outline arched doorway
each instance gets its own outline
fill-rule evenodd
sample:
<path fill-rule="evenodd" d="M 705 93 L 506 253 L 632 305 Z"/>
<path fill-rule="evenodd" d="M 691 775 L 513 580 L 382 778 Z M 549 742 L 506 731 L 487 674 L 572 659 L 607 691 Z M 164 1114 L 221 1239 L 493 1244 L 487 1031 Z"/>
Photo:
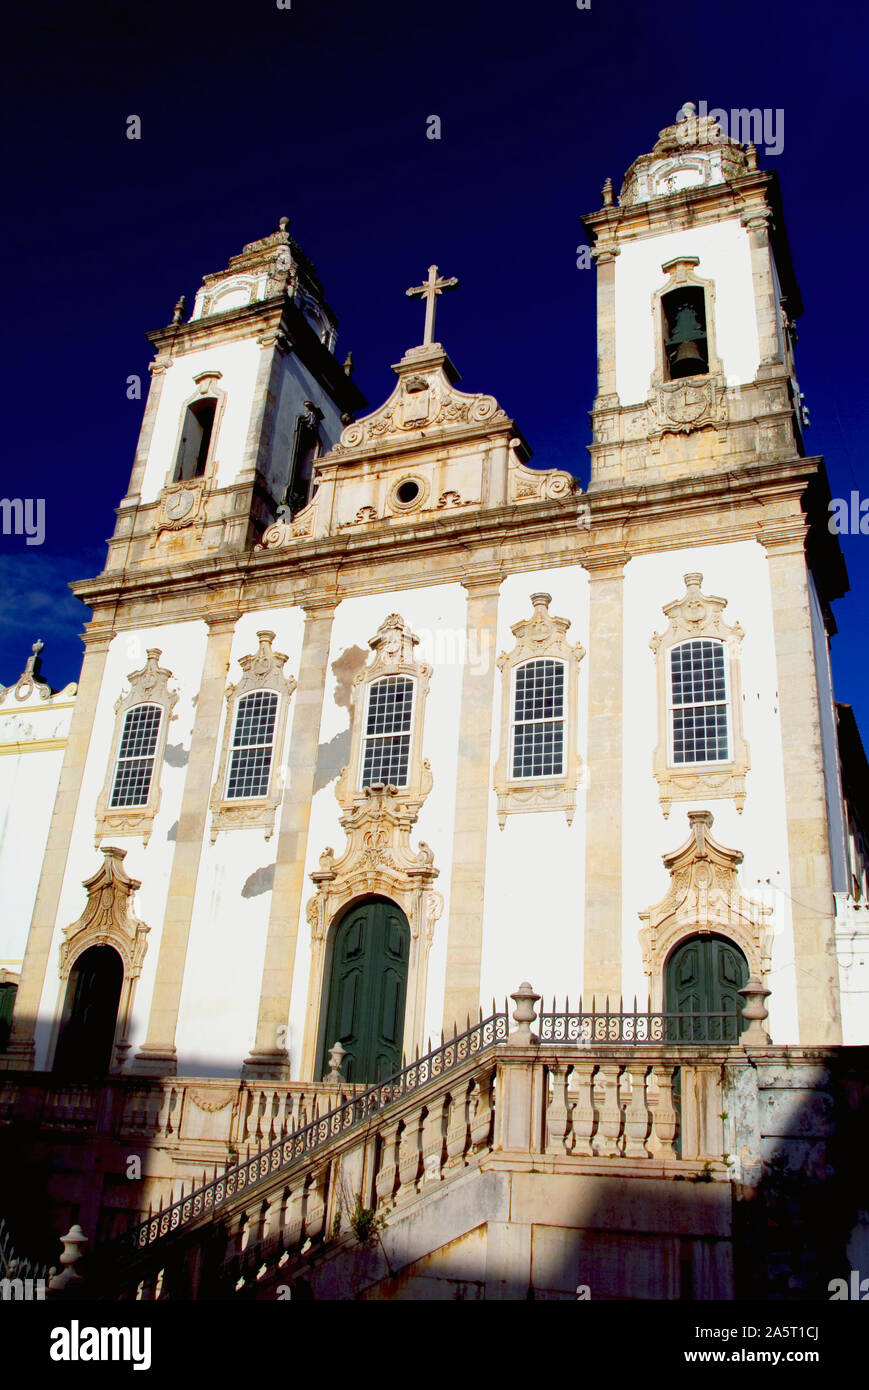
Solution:
<path fill-rule="evenodd" d="M 110 1070 L 124 971 L 123 963 L 118 952 L 108 945 L 92 946 L 78 958 L 70 974 L 62 1025 L 54 1062 L 54 1072 L 76 1076 L 104 1074 Z"/>
<path fill-rule="evenodd" d="M 729 939 L 712 934 L 699 934 L 682 940 L 673 950 L 665 964 L 665 1009 L 668 1014 L 687 1016 L 668 1020 L 668 1029 L 675 1038 L 700 1042 L 736 1043 L 747 1022 L 742 1017 L 743 999 L 739 993 L 749 978 L 748 964 L 741 950 Z M 691 1014 L 704 1016 L 695 1020 L 687 1018 Z M 731 1018 L 713 1017 L 723 1014 L 735 1016 Z"/>
<path fill-rule="evenodd" d="M 386 1078 L 400 1068 L 410 942 L 410 932 L 406 916 L 394 902 L 382 897 L 370 897 L 356 904 L 341 917 L 334 932 L 324 1025 L 320 1041 L 318 1077 L 328 1073 L 328 1054 L 337 1039 L 347 1051 L 341 1069 L 347 1081 L 370 1083 Z"/>

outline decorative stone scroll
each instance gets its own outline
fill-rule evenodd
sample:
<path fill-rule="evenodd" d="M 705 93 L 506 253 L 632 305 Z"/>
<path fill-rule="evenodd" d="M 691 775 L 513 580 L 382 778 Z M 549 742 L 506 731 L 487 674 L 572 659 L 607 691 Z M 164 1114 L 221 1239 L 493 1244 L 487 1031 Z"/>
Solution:
<path fill-rule="evenodd" d="M 719 845 L 711 836 L 712 814 L 707 811 L 688 812 L 689 839 L 677 850 L 662 857 L 671 878 L 670 888 L 662 900 L 639 915 L 642 925 L 639 936 L 645 972 L 649 978 L 651 1010 L 656 1011 L 662 1008 L 665 963 L 672 950 L 682 938 L 698 934 L 713 933 L 729 938 L 742 950 L 748 962 L 750 974 L 765 982 L 771 963 L 773 932 L 768 920 L 772 908 L 742 894 L 737 871 L 743 860 L 743 853 Z"/>
<path fill-rule="evenodd" d="M 106 777 L 96 807 L 95 846 L 108 834 L 125 836 L 142 835 L 144 844 L 148 842 L 161 801 L 161 771 L 167 740 L 168 726 L 179 698 L 178 693 L 169 689 L 168 682 L 172 677 L 171 671 L 159 665 L 161 649 L 147 649 L 145 666 L 128 674 L 129 691 L 115 702 L 115 727 Z M 142 807 L 112 808 L 110 804 L 114 785 L 120 746 L 127 714 L 133 707 L 145 704 L 159 706 L 161 714 L 147 801 Z"/>
<path fill-rule="evenodd" d="M 256 633 L 259 644 L 257 652 L 238 658 L 243 674 L 238 683 L 226 691 L 226 712 L 218 771 L 211 795 L 211 841 L 215 842 L 219 831 L 242 828 L 263 828 L 267 841 L 273 832 L 276 811 L 282 796 L 281 763 L 289 702 L 298 682 L 282 673 L 289 657 L 273 650 L 274 632 L 263 630 Z M 243 696 L 260 689 L 273 690 L 278 696 L 278 702 L 269 774 L 268 792 L 265 796 L 240 799 L 227 799 L 225 793 L 232 740 L 238 703 Z"/>
<path fill-rule="evenodd" d="M 497 662 L 502 678 L 502 706 L 500 752 L 495 766 L 493 785 L 497 795 L 497 813 L 499 826 L 503 830 L 508 814 L 519 812 L 565 811 L 568 824 L 572 823 L 576 805 L 576 790 L 581 764 L 577 749 L 577 680 L 579 663 L 586 653 L 580 643 L 570 645 L 565 638 L 572 620 L 553 616 L 549 611 L 551 596 L 545 592 L 530 595 L 533 608 L 532 618 L 520 620 L 510 628 L 517 641 L 512 652 L 500 654 Z M 558 776 L 534 779 L 518 779 L 511 776 L 511 729 L 513 717 L 514 675 L 516 669 L 528 661 L 548 657 L 558 659 L 564 664 L 564 772 Z"/>
<path fill-rule="evenodd" d="M 670 621 L 665 634 L 655 633 L 649 643 L 657 662 L 658 722 L 658 743 L 654 754 L 653 771 L 659 787 L 659 799 L 665 818 L 669 816 L 672 801 L 693 799 L 732 798 L 738 812 L 742 812 L 745 800 L 745 781 L 749 765 L 749 749 L 742 732 L 742 706 L 740 660 L 740 645 L 744 634 L 740 624 L 727 625 L 722 618 L 728 600 L 701 593 L 703 574 L 693 571 L 683 576 L 687 591 L 683 597 L 664 606 L 663 611 Z M 674 764 L 670 757 L 669 734 L 670 656 L 671 649 L 684 641 L 697 638 L 716 638 L 724 644 L 727 687 L 728 733 L 731 755 L 728 761 L 703 764 Z"/>

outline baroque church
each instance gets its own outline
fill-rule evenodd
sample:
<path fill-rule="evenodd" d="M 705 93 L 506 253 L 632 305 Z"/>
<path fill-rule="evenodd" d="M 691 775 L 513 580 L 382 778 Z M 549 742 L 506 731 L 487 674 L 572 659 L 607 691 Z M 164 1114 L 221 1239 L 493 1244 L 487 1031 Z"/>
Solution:
<path fill-rule="evenodd" d="M 102 574 L 72 586 L 92 611 L 79 683 L 55 691 L 43 676 L 39 642 L 16 683 L 0 689 L 0 1137 L 4 1162 L 26 1153 L 50 1231 L 79 1230 L 83 1282 L 115 1297 L 188 1297 L 459 1298 L 713 1298 L 812 1287 L 821 1270 L 796 1217 L 789 1251 L 773 1247 L 756 1213 L 790 1197 L 799 1172 L 807 1232 L 824 1202 L 831 1261 L 867 1257 L 867 1217 L 846 1161 L 852 1128 L 866 1118 L 861 1048 L 869 1041 L 866 760 L 850 707 L 834 699 L 829 658 L 834 602 L 848 590 L 822 459 L 807 453 L 794 352 L 800 301 L 776 176 L 689 104 L 583 222 L 596 268 L 598 373 L 588 489 L 573 474 L 536 465 L 521 430 L 492 395 L 465 393 L 447 349 L 450 280 L 434 266 L 414 289 L 423 339 L 401 356 L 391 397 L 372 411 L 336 354 L 336 318 L 287 221 L 204 278 L 189 315 L 182 299 L 169 325 L 152 333 L 152 378 L 136 454 Z"/>

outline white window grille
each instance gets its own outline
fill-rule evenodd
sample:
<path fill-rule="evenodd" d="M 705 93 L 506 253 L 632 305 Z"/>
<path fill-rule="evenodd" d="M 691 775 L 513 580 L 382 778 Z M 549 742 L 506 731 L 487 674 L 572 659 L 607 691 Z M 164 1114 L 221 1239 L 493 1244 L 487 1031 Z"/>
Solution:
<path fill-rule="evenodd" d="M 362 757 L 361 788 L 379 784 L 400 787 L 407 786 L 411 740 L 414 682 L 403 676 L 388 676 L 373 682 L 369 688 L 368 705 Z"/>
<path fill-rule="evenodd" d="M 515 673 L 512 757 L 512 778 L 525 779 L 562 776 L 564 772 L 565 750 L 565 717 L 564 662 L 548 658 L 528 662 L 518 667 Z"/>
<path fill-rule="evenodd" d="M 237 705 L 225 799 L 242 799 L 268 796 L 278 701 L 277 693 L 267 690 L 256 690 L 242 697 Z"/>
<path fill-rule="evenodd" d="M 731 756 L 725 652 L 724 643 L 710 639 L 695 639 L 672 647 L 670 655 L 670 731 L 672 760 L 674 764 L 690 764 L 729 761 Z"/>
<path fill-rule="evenodd" d="M 143 807 L 148 805 L 162 711 L 158 705 L 141 704 L 133 707 L 126 713 L 117 759 L 109 808 Z"/>

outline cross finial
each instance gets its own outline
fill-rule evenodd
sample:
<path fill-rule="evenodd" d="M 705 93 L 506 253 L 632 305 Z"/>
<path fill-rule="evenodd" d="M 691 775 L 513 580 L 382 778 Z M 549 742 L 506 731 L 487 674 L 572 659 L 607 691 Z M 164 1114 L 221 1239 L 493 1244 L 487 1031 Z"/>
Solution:
<path fill-rule="evenodd" d="M 432 264 L 429 268 L 428 279 L 422 285 L 410 288 L 406 291 L 407 297 L 423 297 L 426 301 L 426 314 L 423 344 L 428 345 L 434 342 L 435 298 L 446 290 L 457 288 L 459 284 L 458 278 L 438 278 L 438 266 Z"/>

